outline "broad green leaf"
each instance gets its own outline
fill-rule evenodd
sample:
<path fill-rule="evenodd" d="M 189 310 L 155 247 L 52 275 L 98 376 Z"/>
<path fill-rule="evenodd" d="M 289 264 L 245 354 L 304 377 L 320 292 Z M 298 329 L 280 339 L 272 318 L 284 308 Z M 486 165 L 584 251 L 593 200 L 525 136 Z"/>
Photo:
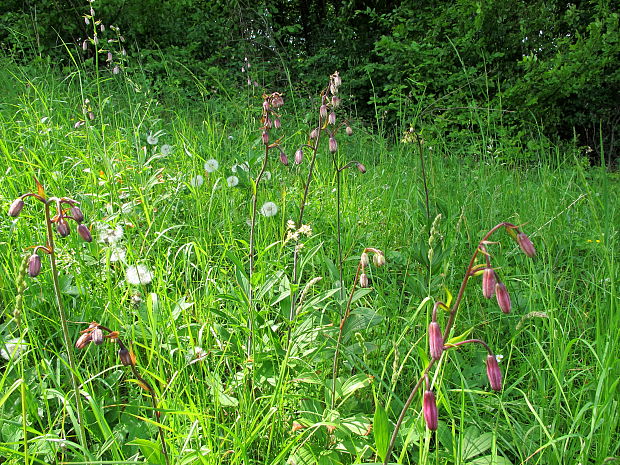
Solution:
<path fill-rule="evenodd" d="M 465 461 L 484 453 L 490 449 L 493 439 L 493 435 L 490 433 L 486 433 L 480 434 L 476 428 L 468 428 L 464 435 L 462 449 L 462 456 Z"/>
<path fill-rule="evenodd" d="M 381 461 L 384 461 L 389 442 L 390 428 L 388 417 L 386 412 L 382 405 L 376 399 L 375 404 L 375 412 L 373 422 L 373 433 L 376 451 Z"/>

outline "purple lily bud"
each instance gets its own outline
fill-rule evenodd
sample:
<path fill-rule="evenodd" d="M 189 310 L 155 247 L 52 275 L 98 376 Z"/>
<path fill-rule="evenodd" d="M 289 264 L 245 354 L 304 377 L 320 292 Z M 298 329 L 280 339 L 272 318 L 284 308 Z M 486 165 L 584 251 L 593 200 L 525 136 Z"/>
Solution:
<path fill-rule="evenodd" d="M 99 328 L 98 327 L 92 331 L 92 335 L 91 337 L 92 341 L 95 345 L 99 345 L 103 344 L 104 340 L 103 331 Z"/>
<path fill-rule="evenodd" d="M 19 198 L 16 198 L 12 203 L 8 211 L 8 215 L 12 217 L 18 217 L 22 210 L 25 204 L 23 199 Z"/>
<path fill-rule="evenodd" d="M 492 268 L 487 268 L 483 271 L 482 284 L 482 290 L 484 298 L 490 299 L 495 293 L 495 288 L 497 282 L 495 272 Z"/>
<path fill-rule="evenodd" d="M 363 164 L 358 162 L 356 165 L 359 171 L 363 174 L 366 172 L 366 168 Z"/>
<path fill-rule="evenodd" d="M 490 386 L 493 390 L 498 391 L 502 390 L 502 377 L 501 373 L 496 357 L 493 355 L 488 355 L 486 360 L 486 364 L 487 376 L 489 380 Z"/>
<path fill-rule="evenodd" d="M 267 131 L 263 131 L 262 134 L 262 140 L 263 144 L 268 145 L 269 141 L 269 135 Z"/>
<path fill-rule="evenodd" d="M 430 354 L 433 359 L 438 360 L 440 359 L 443 352 L 443 338 L 439 324 L 435 321 L 430 323 L 428 331 L 429 337 L 429 344 Z"/>
<path fill-rule="evenodd" d="M 281 122 L 279 118 L 275 118 L 273 122 L 273 124 L 274 128 L 279 129 L 281 126 Z"/>
<path fill-rule="evenodd" d="M 62 219 L 57 223 L 57 230 L 58 234 L 62 237 L 67 237 L 70 233 L 70 229 L 66 220 Z"/>
<path fill-rule="evenodd" d="M 337 143 L 336 139 L 332 136 L 330 136 L 329 141 L 329 151 L 333 153 L 335 153 L 337 150 Z"/>
<path fill-rule="evenodd" d="M 82 349 L 86 347 L 91 341 L 92 340 L 92 336 L 90 332 L 88 332 L 81 334 L 81 335 L 77 340 L 75 345 L 77 349 Z"/>
<path fill-rule="evenodd" d="M 366 273 L 362 273 L 359 278 L 359 286 L 363 288 L 365 288 L 369 287 L 369 279 Z"/>
<path fill-rule="evenodd" d="M 329 115 L 328 118 L 328 123 L 332 125 L 335 125 L 336 121 L 336 116 L 335 112 L 332 111 Z"/>
<path fill-rule="evenodd" d="M 328 111 L 327 105 L 323 104 L 324 105 L 321 105 L 319 110 L 320 112 L 320 117 L 323 119 L 327 117 Z"/>
<path fill-rule="evenodd" d="M 504 283 L 498 282 L 495 287 L 495 290 L 497 302 L 502 312 L 506 313 L 510 313 L 511 309 L 511 302 L 509 294 Z"/>
<path fill-rule="evenodd" d="M 426 390 L 423 395 L 423 415 L 427 426 L 431 431 L 435 431 L 438 426 L 438 411 L 434 394 L 431 390 Z"/>
<path fill-rule="evenodd" d="M 35 277 L 39 275 L 41 270 L 42 262 L 41 264 L 41 259 L 39 255 L 35 253 L 35 254 L 31 255 L 28 261 L 28 275 L 31 277 Z"/>
<path fill-rule="evenodd" d="M 353 133 L 352 127 L 348 126 L 345 128 L 345 132 L 347 136 L 351 136 Z"/>
<path fill-rule="evenodd" d="M 122 364 L 125 366 L 135 366 L 136 362 L 135 355 L 127 349 L 123 348 L 118 351 L 118 354 Z"/>
<path fill-rule="evenodd" d="M 304 154 L 302 149 L 300 148 L 295 152 L 294 163 L 298 165 L 302 163 Z"/>
<path fill-rule="evenodd" d="M 81 224 L 79 225 L 78 226 L 77 231 L 80 236 L 84 241 L 88 242 L 92 242 L 92 236 L 90 231 L 86 225 L 82 224 Z"/>
<path fill-rule="evenodd" d="M 84 216 L 83 213 L 79 207 L 75 205 L 71 207 L 70 212 L 70 213 L 74 220 L 80 223 L 84 220 Z"/>
<path fill-rule="evenodd" d="M 532 242 L 527 235 L 523 233 L 519 233 L 517 236 L 517 241 L 522 251 L 529 257 L 533 257 L 536 255 L 536 251 Z"/>
<path fill-rule="evenodd" d="M 280 155 L 280 160 L 283 165 L 288 166 L 289 162 L 288 158 L 284 152 L 281 152 Z"/>

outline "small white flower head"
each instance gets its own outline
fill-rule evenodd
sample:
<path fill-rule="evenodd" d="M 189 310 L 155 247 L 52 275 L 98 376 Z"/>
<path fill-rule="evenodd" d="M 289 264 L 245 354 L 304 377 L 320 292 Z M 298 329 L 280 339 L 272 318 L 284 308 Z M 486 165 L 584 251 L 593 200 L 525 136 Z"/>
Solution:
<path fill-rule="evenodd" d="M 191 179 L 190 182 L 190 186 L 195 187 L 199 187 L 203 185 L 204 181 L 204 180 L 203 176 L 199 175 L 197 175 Z"/>
<path fill-rule="evenodd" d="M 309 237 L 312 235 L 312 231 L 311 226 L 306 224 L 302 224 L 299 229 L 298 232 L 308 237 Z"/>
<path fill-rule="evenodd" d="M 269 181 L 272 177 L 272 175 L 270 171 L 265 171 L 263 174 L 263 179 L 267 181 Z"/>
<path fill-rule="evenodd" d="M 248 162 L 243 162 L 239 164 L 235 164 L 231 167 L 231 171 L 234 173 L 236 173 L 239 171 L 237 170 L 242 170 L 246 172 L 249 172 L 249 165 L 246 163 Z"/>
<path fill-rule="evenodd" d="M 271 217 L 276 215 L 278 211 L 278 209 L 277 205 L 273 202 L 266 202 L 261 208 L 259 213 L 266 217 Z"/>
<path fill-rule="evenodd" d="M 287 222 L 287 229 L 296 229 L 296 224 L 294 220 L 290 219 Z"/>
<path fill-rule="evenodd" d="M 107 244 L 114 244 L 121 240 L 124 234 L 123 228 L 121 225 L 117 225 L 115 228 L 111 228 L 104 224 L 99 227 L 99 242 Z"/>
<path fill-rule="evenodd" d="M 228 140 L 233 140 L 234 138 L 234 136 L 232 135 L 228 135 Z"/>
<path fill-rule="evenodd" d="M 495 356 L 498 363 L 502 361 L 504 357 L 504 355 L 500 354 L 498 354 Z"/>
<path fill-rule="evenodd" d="M 149 133 L 147 136 L 147 143 L 150 145 L 157 145 L 159 140 L 158 134 L 156 133 Z"/>
<path fill-rule="evenodd" d="M 165 144 L 161 146 L 161 154 L 165 156 L 170 155 L 168 154 L 172 153 L 173 148 L 172 146 L 168 144 Z"/>
<path fill-rule="evenodd" d="M 229 176 L 226 181 L 227 181 L 228 188 L 229 187 L 234 187 L 238 185 L 239 181 L 238 177 L 233 175 L 234 176 Z"/>
<path fill-rule="evenodd" d="M 123 262 L 125 261 L 126 253 L 126 249 L 116 246 L 111 248 L 110 259 L 109 257 L 110 262 Z"/>
<path fill-rule="evenodd" d="M 140 264 L 135 266 L 129 266 L 126 271 L 126 279 L 129 284 L 134 285 L 146 285 L 152 282 L 153 278 L 153 273 L 144 265 Z"/>
<path fill-rule="evenodd" d="M 27 349 L 27 345 L 22 339 L 16 338 L 12 338 L 5 341 L 0 341 L 0 357 L 8 361 L 9 361 L 13 358 L 17 358 Z"/>
<path fill-rule="evenodd" d="M 219 168 L 219 162 L 215 159 L 210 159 L 205 162 L 204 167 L 206 172 L 211 173 L 215 171 Z"/>

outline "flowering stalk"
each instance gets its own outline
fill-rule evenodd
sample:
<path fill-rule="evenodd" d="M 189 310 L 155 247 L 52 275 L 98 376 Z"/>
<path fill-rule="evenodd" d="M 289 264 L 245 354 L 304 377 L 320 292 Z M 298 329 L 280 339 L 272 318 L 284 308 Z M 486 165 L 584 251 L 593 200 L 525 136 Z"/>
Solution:
<path fill-rule="evenodd" d="M 531 257 L 535 255 L 535 250 L 528 237 L 519 231 L 518 226 L 503 221 L 490 229 L 482 238 L 472 255 L 464 275 L 458 294 L 450 311 L 443 335 L 443 341 L 447 341 L 455 322 L 458 310 L 470 277 L 476 275 L 478 267 L 474 266 L 477 255 L 481 252 L 486 256 L 486 268 L 490 268 L 490 259 L 485 247 L 488 243 L 490 236 L 498 230 L 504 228 L 511 237 L 516 240 L 526 255 Z M 397 436 L 407 411 L 424 380 L 438 359 L 432 357 L 417 382 L 414 386 L 401 411 L 390 440 L 383 464 L 387 465 L 389 461 Z M 488 377 L 493 390 L 501 390 L 501 374 L 497 365 L 497 361 L 490 348 L 481 340 L 469 340 L 453 344 L 444 345 L 443 349 L 460 346 L 465 343 L 475 342 L 483 344 L 489 353 L 486 361 Z M 433 310 L 433 321 L 435 321 L 437 307 L 447 308 L 443 303 L 436 303 Z M 500 302 L 500 308 L 504 311 L 502 306 Z"/>

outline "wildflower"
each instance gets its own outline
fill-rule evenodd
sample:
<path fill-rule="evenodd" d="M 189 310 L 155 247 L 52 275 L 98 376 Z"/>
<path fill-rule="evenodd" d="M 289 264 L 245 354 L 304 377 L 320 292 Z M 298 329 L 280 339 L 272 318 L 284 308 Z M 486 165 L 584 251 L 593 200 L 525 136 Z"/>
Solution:
<path fill-rule="evenodd" d="M 332 136 L 330 136 L 329 141 L 329 151 L 333 153 L 335 153 L 337 150 L 337 143 L 336 139 Z"/>
<path fill-rule="evenodd" d="M 429 342 L 430 354 L 433 359 L 438 360 L 440 359 L 443 351 L 443 339 L 440 327 L 436 321 L 432 321 L 429 326 L 428 332 L 429 336 Z"/>
<path fill-rule="evenodd" d="M 423 395 L 423 415 L 427 426 L 431 431 L 435 431 L 438 426 L 438 411 L 434 394 L 431 390 L 426 390 Z"/>
<path fill-rule="evenodd" d="M 22 210 L 25 204 L 22 198 L 16 198 L 12 203 L 8 211 L 8 215 L 12 217 L 18 217 Z"/>
<path fill-rule="evenodd" d="M 381 252 L 377 253 L 376 252 L 373 256 L 373 262 L 375 266 L 379 267 L 384 266 L 386 262 L 384 254 Z"/>
<path fill-rule="evenodd" d="M 295 152 L 294 163 L 298 165 L 302 163 L 304 154 L 302 149 L 300 148 Z"/>
<path fill-rule="evenodd" d="M 108 244 L 112 244 L 116 243 L 122 239 L 124 232 L 122 226 L 118 225 L 113 229 L 106 226 L 105 224 L 101 230 L 100 229 L 99 236 L 99 242 Z"/>
<path fill-rule="evenodd" d="M 333 95 L 331 101 L 331 105 L 332 103 L 333 108 L 337 108 L 340 104 L 341 100 L 340 99 L 337 95 Z"/>
<path fill-rule="evenodd" d="M 135 356 L 132 352 L 127 349 L 123 347 L 119 350 L 118 354 L 122 364 L 125 366 L 135 366 L 136 364 L 136 360 Z"/>
<path fill-rule="evenodd" d="M 165 145 L 162 145 L 160 150 L 162 155 L 166 156 L 172 153 L 172 146 L 168 144 L 163 144 Z"/>
<path fill-rule="evenodd" d="M 120 67 L 117 65 L 115 65 L 112 71 L 114 75 L 118 75 L 120 71 Z"/>
<path fill-rule="evenodd" d="M 278 209 L 277 205 L 273 202 L 266 202 L 261 208 L 259 213 L 266 217 L 276 216 Z"/>
<path fill-rule="evenodd" d="M 306 237 L 310 237 L 312 234 L 312 230 L 310 226 L 308 225 L 302 224 L 299 229 L 298 231 L 299 233 L 308 236 Z"/>
<path fill-rule="evenodd" d="M 495 273 L 492 268 L 486 268 L 483 272 L 482 282 L 482 286 L 483 296 L 489 300 L 495 293 L 495 289 L 497 281 Z"/>
<path fill-rule="evenodd" d="M 267 145 L 269 142 L 269 135 L 267 131 L 263 131 L 262 134 L 262 140 L 263 144 Z"/>
<path fill-rule="evenodd" d="M 311 140 L 312 139 L 316 139 L 318 137 L 319 133 L 319 128 L 316 128 L 311 131 L 309 136 Z"/>
<path fill-rule="evenodd" d="M 211 173 L 215 171 L 219 168 L 219 162 L 215 159 L 208 159 L 204 164 L 205 171 L 208 173 Z"/>
<path fill-rule="evenodd" d="M 92 236 L 90 231 L 88 227 L 84 224 L 79 224 L 77 228 L 77 231 L 80 236 L 84 241 L 88 242 L 92 242 Z"/>
<path fill-rule="evenodd" d="M 0 357 L 8 361 L 10 361 L 14 357 L 16 358 L 26 350 L 26 343 L 22 339 L 18 338 L 12 338 L 7 340 L 0 344 Z"/>
<path fill-rule="evenodd" d="M 496 354 L 495 357 L 498 363 L 502 361 L 504 357 L 504 355 L 500 354 Z"/>
<path fill-rule="evenodd" d="M 348 126 L 345 128 L 345 132 L 347 136 L 351 136 L 353 133 L 352 127 Z"/>
<path fill-rule="evenodd" d="M 31 277 L 35 277 L 39 275 L 40 273 L 42 264 L 41 263 L 41 259 L 39 255 L 35 253 L 31 255 L 28 261 L 28 275 Z"/>
<path fill-rule="evenodd" d="M 192 364 L 202 360 L 207 356 L 207 352 L 201 347 L 199 346 L 195 346 L 189 350 L 186 356 L 186 358 L 189 364 Z"/>
<path fill-rule="evenodd" d="M 502 312 L 506 313 L 510 313 L 511 309 L 511 302 L 509 294 L 504 283 L 498 282 L 495 287 L 495 290 L 497 302 Z"/>
<path fill-rule="evenodd" d="M 289 163 L 288 158 L 284 152 L 281 152 L 280 155 L 280 160 L 283 165 L 288 166 Z"/>
<path fill-rule="evenodd" d="M 196 175 L 195 177 L 190 180 L 190 186 L 195 187 L 199 187 L 203 185 L 204 181 L 204 180 L 203 176 L 199 175 Z"/>
<path fill-rule="evenodd" d="M 70 233 L 70 229 L 66 220 L 62 219 L 57 223 L 57 224 L 56 228 L 58 233 L 62 238 L 67 237 Z"/>
<path fill-rule="evenodd" d="M 84 216 L 83 213 L 79 207 L 75 205 L 71 207 L 70 212 L 72 218 L 79 223 L 80 223 L 84 220 Z"/>
<path fill-rule="evenodd" d="M 328 109 L 326 105 L 324 104 L 322 105 L 321 105 L 319 110 L 320 112 L 320 117 L 323 119 L 327 117 L 328 115 Z"/>
<path fill-rule="evenodd" d="M 289 219 L 288 221 L 287 219 L 287 229 L 296 229 L 296 224 L 293 219 Z"/>
<path fill-rule="evenodd" d="M 124 248 L 115 246 L 111 248 L 111 252 L 109 258 L 110 262 L 115 262 L 124 261 L 126 256 L 126 251 Z"/>
<path fill-rule="evenodd" d="M 336 116 L 335 112 L 332 111 L 329 115 L 328 118 L 328 123 L 332 125 L 335 125 L 336 121 Z"/>
<path fill-rule="evenodd" d="M 366 273 L 362 273 L 359 278 L 359 283 L 360 287 L 365 288 L 369 287 L 369 279 Z"/>
<path fill-rule="evenodd" d="M 129 284 L 136 285 L 146 285 L 152 282 L 153 278 L 153 273 L 144 265 L 140 265 L 134 266 L 129 266 L 126 271 L 126 279 Z"/>
<path fill-rule="evenodd" d="M 527 235 L 523 233 L 518 233 L 516 239 L 522 251 L 529 257 L 533 257 L 537 254 L 534 247 L 533 244 Z"/>
<path fill-rule="evenodd" d="M 486 362 L 487 375 L 491 388 L 496 391 L 500 391 L 502 387 L 502 379 L 501 372 L 499 368 L 497 358 L 493 355 L 489 354 L 487 357 Z"/>
<path fill-rule="evenodd" d="M 279 118 L 275 118 L 273 122 L 273 124 L 274 128 L 279 129 L 281 126 L 281 122 Z"/>
<path fill-rule="evenodd" d="M 159 140 L 157 133 L 153 134 L 154 133 L 149 133 L 147 136 L 147 143 L 150 145 L 157 145 Z"/>
<path fill-rule="evenodd" d="M 239 181 L 238 177 L 233 175 L 234 176 L 229 176 L 226 181 L 227 181 L 228 188 L 229 187 L 234 187 L 238 185 Z"/>
<path fill-rule="evenodd" d="M 368 266 L 369 264 L 369 257 L 367 253 L 365 252 L 364 251 L 361 255 L 360 260 L 360 264 L 361 262 L 362 266 Z"/>
<path fill-rule="evenodd" d="M 83 332 L 77 340 L 75 346 L 78 349 L 82 349 L 86 347 L 92 340 L 92 335 L 90 331 L 86 332 Z"/>
<path fill-rule="evenodd" d="M 95 345 L 99 345 L 103 344 L 104 340 L 103 331 L 98 327 L 92 331 L 91 337 L 92 341 Z"/>
<path fill-rule="evenodd" d="M 366 166 L 361 163 L 357 162 L 356 165 L 358 169 L 362 174 L 366 173 Z"/>

